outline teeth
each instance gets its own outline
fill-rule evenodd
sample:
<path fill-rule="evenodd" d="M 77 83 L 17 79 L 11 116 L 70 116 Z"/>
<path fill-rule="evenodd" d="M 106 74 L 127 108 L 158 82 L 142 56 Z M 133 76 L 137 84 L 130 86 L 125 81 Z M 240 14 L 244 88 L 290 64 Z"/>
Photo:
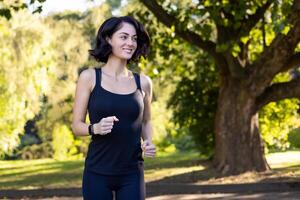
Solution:
<path fill-rule="evenodd" d="M 132 51 L 132 49 L 122 49 L 128 53 L 131 53 Z"/>

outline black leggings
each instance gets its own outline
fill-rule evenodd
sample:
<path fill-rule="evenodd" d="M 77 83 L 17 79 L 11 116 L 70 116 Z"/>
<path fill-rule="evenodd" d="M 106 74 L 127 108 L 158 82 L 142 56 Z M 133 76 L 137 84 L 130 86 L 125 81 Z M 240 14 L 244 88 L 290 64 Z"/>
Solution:
<path fill-rule="evenodd" d="M 144 165 L 140 164 L 140 168 L 138 172 L 130 174 L 122 175 L 104 175 L 98 174 L 85 170 L 84 169 L 82 188 L 83 196 L 84 200 L 113 200 L 113 191 L 115 191 L 115 200 L 145 200 L 145 190 L 144 175 L 143 166 Z"/>

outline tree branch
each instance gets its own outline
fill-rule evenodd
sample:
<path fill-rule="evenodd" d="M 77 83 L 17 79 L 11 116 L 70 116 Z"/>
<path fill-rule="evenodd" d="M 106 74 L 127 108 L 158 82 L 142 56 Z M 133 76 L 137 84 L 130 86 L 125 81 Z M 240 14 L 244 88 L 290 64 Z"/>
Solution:
<path fill-rule="evenodd" d="M 300 67 L 300 52 L 298 53 L 297 53 L 293 55 L 292 55 L 283 68 L 282 68 L 280 72 L 282 72 L 286 71 L 290 69 L 294 69 L 298 67 Z"/>
<path fill-rule="evenodd" d="M 204 41 L 201 37 L 201 36 L 187 29 L 187 28 L 183 29 L 182 27 L 184 27 L 180 21 L 173 16 L 167 13 L 168 12 L 163 9 L 163 7 L 158 4 L 157 1 L 153 0 L 149 1 L 150 0 L 140 0 L 157 18 L 157 19 L 168 27 L 170 27 L 174 26 L 175 28 L 175 32 L 181 37 L 192 44 L 194 44 L 208 53 L 215 58 L 219 56 L 217 52 L 216 51 L 216 45 L 214 42 L 210 41 Z"/>
<path fill-rule="evenodd" d="M 257 107 L 257 111 L 258 110 L 265 105 L 271 102 L 274 102 L 285 99 L 286 98 L 300 98 L 300 77 L 297 78 L 288 82 L 278 83 L 273 84 L 266 89 L 257 99 L 256 103 Z"/>
<path fill-rule="evenodd" d="M 230 73 L 233 78 L 245 78 L 246 76 L 247 75 L 245 70 L 240 63 L 238 59 L 238 58 L 233 57 L 230 52 L 225 52 L 225 56 L 229 69 Z"/>
<path fill-rule="evenodd" d="M 240 39 L 242 36 L 249 35 L 249 33 L 253 28 L 259 21 L 261 19 L 264 17 L 264 14 L 266 11 L 271 5 L 274 0 L 268 0 L 263 6 L 258 8 L 255 13 L 246 19 L 246 18 L 243 19 L 241 27 L 242 27 L 239 33 L 237 38 Z"/>
<path fill-rule="evenodd" d="M 293 10 L 289 18 L 292 26 L 288 33 L 285 35 L 279 33 L 273 40 L 271 44 L 264 51 L 251 67 L 248 69 L 252 72 L 249 80 L 250 88 L 250 92 L 257 96 L 263 93 L 264 89 L 270 84 L 276 74 L 280 72 L 284 68 L 295 51 L 295 49 L 300 40 L 300 0 L 294 0 Z"/>

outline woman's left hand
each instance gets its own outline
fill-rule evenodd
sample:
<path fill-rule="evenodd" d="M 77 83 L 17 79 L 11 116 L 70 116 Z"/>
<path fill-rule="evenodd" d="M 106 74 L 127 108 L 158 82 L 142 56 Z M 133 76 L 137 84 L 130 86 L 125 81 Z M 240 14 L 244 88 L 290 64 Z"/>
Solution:
<path fill-rule="evenodd" d="M 156 153 L 156 148 L 154 144 L 150 141 L 148 140 L 144 140 L 142 146 L 142 148 L 144 152 L 145 157 L 155 157 Z"/>

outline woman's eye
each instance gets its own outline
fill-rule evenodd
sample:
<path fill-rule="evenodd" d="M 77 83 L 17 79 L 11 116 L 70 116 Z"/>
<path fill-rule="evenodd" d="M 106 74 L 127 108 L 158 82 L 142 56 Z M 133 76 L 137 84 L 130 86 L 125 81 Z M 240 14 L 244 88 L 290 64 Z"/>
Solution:
<path fill-rule="evenodd" d="M 137 38 L 135 37 L 134 36 L 133 41 L 137 41 Z"/>
<path fill-rule="evenodd" d="M 125 36 L 121 36 L 121 39 L 126 39 L 128 37 Z"/>

